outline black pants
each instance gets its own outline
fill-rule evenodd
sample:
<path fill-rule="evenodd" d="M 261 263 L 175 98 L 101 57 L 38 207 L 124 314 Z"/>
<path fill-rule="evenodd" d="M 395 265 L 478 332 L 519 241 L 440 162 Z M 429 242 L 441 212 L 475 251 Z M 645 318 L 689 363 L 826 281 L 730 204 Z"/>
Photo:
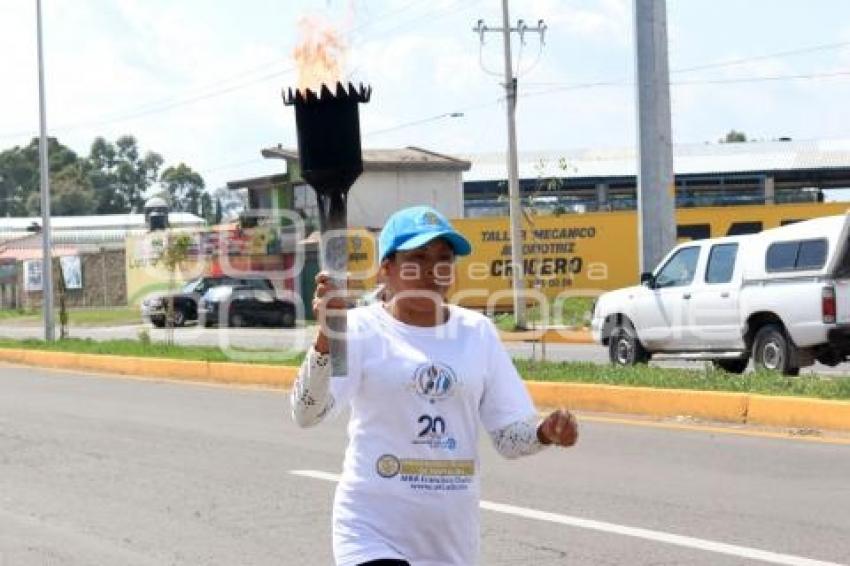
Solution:
<path fill-rule="evenodd" d="M 359 566 L 410 566 L 409 562 L 403 560 L 393 559 L 380 559 L 378 560 L 373 560 L 366 563 L 363 563 Z"/>

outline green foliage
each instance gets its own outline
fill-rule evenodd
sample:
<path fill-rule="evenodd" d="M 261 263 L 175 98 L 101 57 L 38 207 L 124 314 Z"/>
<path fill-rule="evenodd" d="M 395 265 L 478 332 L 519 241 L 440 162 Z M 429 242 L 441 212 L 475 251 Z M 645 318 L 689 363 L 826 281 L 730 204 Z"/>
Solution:
<path fill-rule="evenodd" d="M 192 243 L 192 239 L 188 234 L 171 232 L 168 235 L 166 244 L 162 251 L 161 255 L 153 259 L 153 265 L 162 265 L 169 273 L 169 294 L 166 306 L 166 323 L 168 328 L 168 332 L 166 336 L 168 345 L 173 345 L 174 341 L 173 331 L 174 325 L 174 298 L 173 293 L 175 284 L 176 270 L 189 258 L 189 251 Z"/>
<path fill-rule="evenodd" d="M 133 340 L 120 340 L 96 341 L 89 339 L 70 339 L 52 342 L 32 339 L 20 340 L 0 338 L 0 348 L 13 348 L 93 354 L 159 358 L 216 362 L 234 362 L 233 356 L 217 347 L 197 346 L 182 346 L 170 345 L 158 342 L 144 343 Z M 233 354 L 237 354 L 240 363 L 256 363 L 291 366 L 299 366 L 305 357 L 304 353 L 291 350 L 285 351 L 276 351 L 233 349 Z"/>
<path fill-rule="evenodd" d="M 68 321 L 73 327 L 110 326 L 117 326 L 138 323 L 140 319 L 138 308 L 126 307 L 116 307 L 112 308 L 68 308 Z M 8 321 L 9 323 L 29 325 L 38 323 L 41 319 L 42 313 L 40 309 L 0 310 L 0 321 Z"/>
<path fill-rule="evenodd" d="M 101 137 L 95 138 L 87 156 L 82 157 L 53 138 L 48 138 L 49 168 L 51 180 L 51 213 L 55 215 L 73 215 L 142 212 L 146 192 L 160 180 L 159 174 L 164 164 L 163 156 L 154 152 L 142 152 L 135 137 L 124 135 L 111 142 Z M 16 146 L 0 153 L 0 216 L 40 215 L 39 139 L 35 138 L 25 147 Z M 204 183 L 201 177 L 184 164 L 169 169 L 186 173 L 193 186 L 200 186 L 200 192 L 189 191 L 190 208 L 176 208 L 205 214 L 215 219 L 215 203 L 210 200 L 204 201 L 202 192 Z M 163 182 L 174 183 L 170 177 Z"/>
<path fill-rule="evenodd" d="M 169 167 L 163 171 L 160 181 L 163 188 L 167 191 L 172 209 L 176 211 L 189 212 L 198 215 L 203 215 L 205 211 L 203 209 L 205 204 L 207 210 L 210 206 L 210 196 L 204 192 L 204 182 L 201 176 L 185 164 L 181 163 L 175 167 Z"/>
<path fill-rule="evenodd" d="M 161 265 L 173 275 L 177 268 L 189 258 L 189 251 L 192 244 L 192 239 L 189 234 L 172 232 L 168 234 L 167 242 L 162 251 L 161 255 L 153 259 L 153 265 Z"/>
<path fill-rule="evenodd" d="M 40 211 L 40 205 L 37 196 L 40 190 L 39 139 L 35 137 L 26 147 L 19 146 L 0 152 L 0 216 L 25 216 L 29 214 L 28 207 L 33 205 Z M 78 157 L 72 150 L 58 142 L 56 138 L 48 138 L 48 169 L 52 179 L 61 171 L 78 162 Z M 30 198 L 35 193 L 35 199 Z"/>
<path fill-rule="evenodd" d="M 52 215 L 64 216 L 85 215 L 91 213 L 95 205 L 95 196 L 90 182 L 84 170 L 83 162 L 76 162 L 66 166 L 56 174 L 51 175 L 51 202 L 50 209 Z M 41 215 L 41 195 L 40 190 L 29 195 L 26 206 L 27 213 L 33 216 Z"/>
<path fill-rule="evenodd" d="M 727 133 L 723 139 L 719 140 L 720 143 L 739 143 L 748 142 L 747 137 L 744 132 L 733 129 Z"/>
<path fill-rule="evenodd" d="M 544 313 L 540 306 L 534 306 L 527 309 L 526 314 L 526 319 L 530 326 L 537 325 L 551 325 L 581 327 L 589 326 L 593 297 L 567 297 L 549 304 L 548 313 Z M 516 322 L 512 313 L 504 313 L 494 316 L 494 323 L 502 331 L 512 331 L 516 329 Z"/>
<path fill-rule="evenodd" d="M 157 181 L 160 168 L 164 162 L 162 156 L 154 152 L 147 152 L 142 156 L 135 136 L 125 135 L 118 138 L 114 144 L 101 137 L 96 138 L 92 144 L 87 162 L 87 174 L 97 198 L 97 213 L 102 214 L 114 213 L 141 212 L 144 204 L 144 193 Z"/>
<path fill-rule="evenodd" d="M 139 341 L 142 346 L 149 346 L 151 343 L 151 336 L 149 331 L 146 327 L 138 330 L 137 336 Z"/>

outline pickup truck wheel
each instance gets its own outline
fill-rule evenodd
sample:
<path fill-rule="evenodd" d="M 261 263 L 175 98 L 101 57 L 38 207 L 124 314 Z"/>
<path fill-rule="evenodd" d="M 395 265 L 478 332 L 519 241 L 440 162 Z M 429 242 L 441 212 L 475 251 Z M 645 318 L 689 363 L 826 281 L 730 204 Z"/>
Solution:
<path fill-rule="evenodd" d="M 186 321 L 186 315 L 182 310 L 176 309 L 175 310 L 172 315 L 173 327 L 181 327 L 185 325 Z"/>
<path fill-rule="evenodd" d="M 795 376 L 799 374 L 800 368 L 795 365 L 796 356 L 796 348 L 780 325 L 768 324 L 758 330 L 753 343 L 753 360 L 755 368 L 780 372 L 784 375 Z"/>
<path fill-rule="evenodd" d="M 722 370 L 728 373 L 739 374 L 743 373 L 746 369 L 749 362 L 748 357 L 743 359 L 719 359 L 713 360 L 713 364 L 717 369 Z"/>
<path fill-rule="evenodd" d="M 291 328 L 295 326 L 295 312 L 283 311 L 279 317 L 279 326 L 286 328 Z"/>
<path fill-rule="evenodd" d="M 609 339 L 609 359 L 612 364 L 622 366 L 630 366 L 648 362 L 650 356 L 638 339 L 635 330 L 629 325 L 621 325 L 615 327 Z"/>

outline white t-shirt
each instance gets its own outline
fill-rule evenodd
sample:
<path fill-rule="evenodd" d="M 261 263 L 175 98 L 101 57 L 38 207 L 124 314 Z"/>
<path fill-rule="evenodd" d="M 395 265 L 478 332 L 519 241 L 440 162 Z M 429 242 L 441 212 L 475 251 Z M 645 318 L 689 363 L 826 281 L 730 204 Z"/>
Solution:
<path fill-rule="evenodd" d="M 350 406 L 349 443 L 345 456 L 342 478 L 336 489 L 333 519 L 333 547 L 338 566 L 350 566 L 381 558 L 401 558 L 416 566 L 476 565 L 479 552 L 479 464 L 477 455 L 479 420 L 489 432 L 532 417 L 536 410 L 492 323 L 481 314 L 451 305 L 449 321 L 436 327 L 415 327 L 394 319 L 380 303 L 348 311 L 348 376 L 331 378 L 331 392 L 338 408 Z"/>

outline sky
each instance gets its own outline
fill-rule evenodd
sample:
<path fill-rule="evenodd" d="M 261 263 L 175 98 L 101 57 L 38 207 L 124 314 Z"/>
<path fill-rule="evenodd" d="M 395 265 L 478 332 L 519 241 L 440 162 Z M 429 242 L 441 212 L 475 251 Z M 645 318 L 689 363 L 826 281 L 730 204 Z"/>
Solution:
<path fill-rule="evenodd" d="M 337 22 L 349 43 L 346 78 L 372 85 L 373 100 L 360 108 L 365 148 L 396 148 L 411 145 L 449 154 L 503 151 L 506 145 L 501 34 L 487 34 L 483 46 L 473 29 L 480 18 L 489 26 L 501 26 L 501 0 L 43 0 L 48 131 L 82 155 L 97 135 L 112 140 L 127 133 L 136 136 L 142 149 L 160 152 L 168 165 L 184 162 L 201 173 L 211 190 L 233 180 L 281 172 L 281 161 L 261 159 L 260 149 L 274 145 L 295 146 L 293 109 L 282 106 L 280 90 L 297 83 L 292 56 L 300 17 L 313 14 Z M 732 128 L 758 139 L 792 138 L 796 140 L 850 138 L 850 0 L 667 0 L 673 135 L 674 143 L 714 143 Z M 634 146 L 636 137 L 632 0 L 512 0 L 510 20 L 546 21 L 545 46 L 531 33 L 522 47 L 515 38 L 513 55 L 519 83 L 517 121 L 519 150 L 564 150 Z M 39 132 L 35 0 L 0 0 L 0 150 L 26 143 Z"/>

